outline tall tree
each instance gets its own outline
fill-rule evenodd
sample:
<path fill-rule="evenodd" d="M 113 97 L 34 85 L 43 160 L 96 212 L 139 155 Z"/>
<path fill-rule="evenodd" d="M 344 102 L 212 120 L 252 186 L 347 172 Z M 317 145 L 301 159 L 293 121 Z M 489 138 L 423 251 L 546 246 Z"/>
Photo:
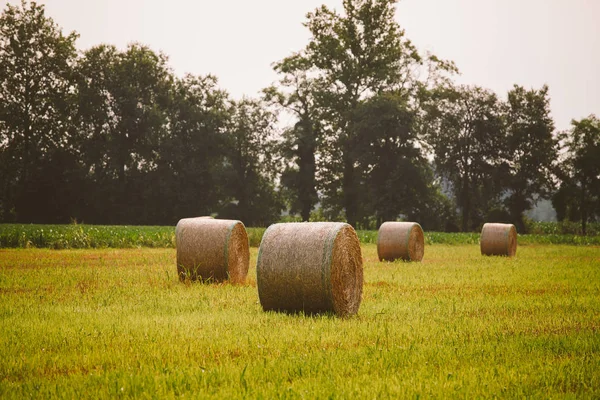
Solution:
<path fill-rule="evenodd" d="M 146 185 L 141 176 L 156 169 L 158 156 L 157 149 L 166 129 L 166 115 L 172 83 L 172 76 L 167 64 L 166 56 L 154 52 L 143 45 L 132 44 L 122 53 L 113 46 L 100 45 L 86 51 L 79 65 L 79 119 L 82 135 L 86 136 L 86 150 L 88 168 L 101 193 L 95 193 L 94 198 L 103 200 L 95 202 L 96 216 L 106 222 L 140 223 L 145 211 L 143 199 L 137 196 Z"/>
<path fill-rule="evenodd" d="M 422 155 L 419 145 L 419 140 L 413 127 L 414 113 L 409 110 L 406 97 L 400 97 L 391 93 L 382 93 L 361 103 L 355 115 L 356 136 L 358 143 L 353 147 L 361 151 L 354 156 L 358 162 L 356 170 L 362 172 L 361 178 L 362 186 L 367 189 L 363 196 L 362 208 L 375 215 L 377 226 L 385 221 L 397 219 L 400 215 L 414 214 L 416 209 L 422 204 L 427 195 L 432 178 L 432 174 L 426 159 Z M 363 214 L 363 219 L 369 216 Z M 362 225 L 367 225 L 365 220 Z"/>
<path fill-rule="evenodd" d="M 335 161 L 325 169 L 329 174 L 325 188 L 330 196 L 335 196 L 341 186 L 341 197 L 346 220 L 354 226 L 359 218 L 359 208 L 361 193 L 360 184 L 360 171 L 356 171 L 357 165 L 356 155 L 360 152 L 354 147 L 357 142 L 357 130 L 354 124 L 356 112 L 361 100 L 381 90 L 401 86 L 408 70 L 415 64 L 419 64 L 422 60 L 412 44 L 404 37 L 404 33 L 395 21 L 395 0 L 343 0 L 344 13 L 340 14 L 324 6 L 309 14 L 306 24 L 313 37 L 305 49 L 305 56 L 317 71 L 323 89 L 321 96 L 335 139 L 330 147 L 332 154 L 324 155 L 324 159 Z"/>
<path fill-rule="evenodd" d="M 430 98 L 425 106 L 427 111 L 428 141 L 432 147 L 435 155 L 435 163 L 439 173 L 452 183 L 457 202 L 461 210 L 461 230 L 466 231 L 474 228 L 477 223 L 473 220 L 476 202 L 484 203 L 500 193 L 501 188 L 494 188 L 495 182 L 502 165 L 502 160 L 507 156 L 500 102 L 495 94 L 479 87 L 460 86 L 455 88 L 442 88 Z"/>
<path fill-rule="evenodd" d="M 270 87 L 265 90 L 266 98 L 282 107 L 284 111 L 292 114 L 296 120 L 295 125 L 284 132 L 284 140 L 281 147 L 282 156 L 289 161 L 284 170 L 281 177 L 281 185 L 290 195 L 290 212 L 294 214 L 299 212 L 304 221 L 308 221 L 312 210 L 318 201 L 316 176 L 317 172 L 317 154 L 322 138 L 322 130 L 318 105 L 319 81 L 310 77 L 312 68 L 305 58 L 298 53 L 275 64 L 274 68 L 282 77 L 279 83 L 279 87 Z"/>
<path fill-rule="evenodd" d="M 225 195 L 223 179 L 226 150 L 225 135 L 230 118 L 230 112 L 227 93 L 217 87 L 217 79 L 213 76 L 199 76 L 187 75 L 181 79 L 177 79 L 174 85 L 172 99 L 168 109 L 169 132 L 157 148 L 159 153 L 156 188 L 148 197 L 154 197 L 156 204 L 170 204 L 170 207 L 162 207 L 156 210 L 159 221 L 171 224 L 184 217 L 212 214 L 218 212 L 221 200 Z"/>
<path fill-rule="evenodd" d="M 250 226 L 265 226 L 276 221 L 280 215 L 283 205 L 274 187 L 274 180 L 278 167 L 278 162 L 276 152 L 277 142 L 275 136 L 275 126 L 277 115 L 261 100 L 245 98 L 236 102 L 232 102 L 230 113 L 230 122 L 226 131 L 228 168 L 229 172 L 226 184 L 231 201 L 225 206 L 220 215 L 227 217 L 240 219 Z"/>
<path fill-rule="evenodd" d="M 553 199 L 553 204 L 560 220 L 569 215 L 572 218 L 578 216 L 581 221 L 582 234 L 587 234 L 587 220 L 600 218 L 600 119 L 593 115 L 578 121 L 572 120 L 572 129 L 559 135 L 566 151 L 562 164 L 562 181 L 560 189 Z M 570 213 L 567 208 L 571 208 Z"/>
<path fill-rule="evenodd" d="M 0 219 L 5 218 L 12 208 L 18 221 L 28 221 L 35 217 L 41 198 L 36 182 L 40 181 L 39 177 L 51 156 L 62 157 L 55 153 L 72 152 L 71 125 L 74 91 L 72 65 L 76 57 L 75 42 L 78 34 L 72 33 L 65 36 L 52 19 L 45 15 L 44 6 L 23 0 L 20 6 L 7 5 L 0 17 L 0 168 L 2 172 L 0 180 L 0 207 Z"/>
<path fill-rule="evenodd" d="M 554 184 L 553 177 L 554 164 L 557 158 L 557 141 L 553 134 L 554 124 L 550 114 L 548 87 L 544 86 L 539 90 L 526 90 L 522 87 L 516 86 L 509 92 L 506 112 L 507 132 L 507 154 L 510 167 L 507 183 L 509 195 L 504 199 L 513 220 L 516 224 L 519 232 L 525 232 L 523 213 L 534 206 L 537 199 L 547 197 L 553 189 Z"/>
<path fill-rule="evenodd" d="M 362 102 L 382 91 L 395 92 L 399 95 L 415 96 L 429 79 L 438 76 L 437 71 L 453 71 L 453 64 L 444 62 L 430 55 L 425 58 L 420 55 L 394 19 L 396 0 L 344 0 L 342 14 L 323 6 L 308 14 L 305 25 L 310 31 L 312 37 L 305 49 L 283 61 L 280 65 L 294 64 L 301 65 L 315 83 L 312 88 L 319 112 L 321 143 L 316 159 L 318 168 L 317 181 L 323 197 L 322 203 L 331 217 L 335 217 L 338 210 L 343 210 L 346 220 L 352 224 L 363 218 L 361 205 L 366 190 L 363 186 L 364 171 L 360 171 L 357 157 L 362 151 L 356 147 L 360 142 L 356 115 Z M 431 67 L 424 80 L 420 75 L 426 66 Z"/>

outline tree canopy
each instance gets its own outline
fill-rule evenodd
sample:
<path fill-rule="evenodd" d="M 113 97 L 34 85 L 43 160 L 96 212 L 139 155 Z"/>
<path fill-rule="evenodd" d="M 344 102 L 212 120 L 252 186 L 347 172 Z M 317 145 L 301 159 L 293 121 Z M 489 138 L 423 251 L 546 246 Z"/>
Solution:
<path fill-rule="evenodd" d="M 418 50 L 395 19 L 397 0 L 344 0 L 340 10 L 322 6 L 308 13 L 304 24 L 311 36 L 306 45 L 272 65 L 279 79 L 255 97 L 233 98 L 219 86 L 217 76 L 174 75 L 167 56 L 137 42 L 122 49 L 102 43 L 80 52 L 76 50 L 77 33 L 64 34 L 41 5 L 23 0 L 20 5 L 7 5 L 0 16 L 0 222 L 67 222 L 74 220 L 101 224 L 174 224 L 179 218 L 204 215 L 241 219 L 247 225 L 267 225 L 283 218 L 306 220 L 344 220 L 359 228 L 375 228 L 387 220 L 413 219 L 429 230 L 478 230 L 485 221 L 514 222 L 522 233 L 528 228 L 525 214 L 541 199 L 552 198 L 559 219 L 581 220 L 583 233 L 588 222 L 600 218 L 599 119 L 593 115 L 575 122 L 570 130 L 557 134 L 550 111 L 550 88 L 527 88 L 517 85 L 503 95 L 476 85 L 457 85 L 453 79 L 458 70 L 452 62 Z"/>

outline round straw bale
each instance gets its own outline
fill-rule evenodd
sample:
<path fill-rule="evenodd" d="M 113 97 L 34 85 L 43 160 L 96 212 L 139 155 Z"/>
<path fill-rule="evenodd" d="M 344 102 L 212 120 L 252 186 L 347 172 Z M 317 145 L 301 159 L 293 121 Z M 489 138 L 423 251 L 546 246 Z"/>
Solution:
<path fill-rule="evenodd" d="M 487 223 L 483 225 L 480 241 L 481 255 L 496 255 L 512 257 L 516 255 L 517 241 L 517 232 L 515 226 L 511 224 L 491 223 Z"/>
<path fill-rule="evenodd" d="M 424 234 L 422 228 L 418 223 L 410 222 L 384 222 L 378 231 L 377 248 L 379 260 L 393 261 L 398 259 L 402 259 L 408 261 L 421 261 L 424 254 Z"/>
<path fill-rule="evenodd" d="M 249 266 L 249 248 L 247 232 L 242 222 L 235 220 L 226 220 L 198 217 L 181 219 L 176 227 L 177 269 L 181 281 L 188 279 L 220 282 L 228 279 L 233 283 L 242 283 L 246 278 Z"/>
<path fill-rule="evenodd" d="M 260 302 L 265 311 L 272 310 L 288 312 L 303 312 L 310 313 L 333 312 L 340 317 L 357 314 L 361 301 L 363 284 L 363 270 L 360 243 L 356 232 L 349 224 L 330 222 L 307 222 L 303 223 L 283 223 L 271 225 L 264 234 L 260 245 L 257 263 L 257 282 Z"/>

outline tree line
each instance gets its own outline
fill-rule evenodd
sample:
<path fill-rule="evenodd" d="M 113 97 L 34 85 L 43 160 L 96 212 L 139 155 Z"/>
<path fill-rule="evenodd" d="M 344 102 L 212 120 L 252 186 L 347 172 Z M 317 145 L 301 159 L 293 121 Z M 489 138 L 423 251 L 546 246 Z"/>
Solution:
<path fill-rule="evenodd" d="M 239 219 L 249 226 L 264 226 L 281 219 L 282 212 L 300 220 L 344 220 L 359 228 L 375 228 L 384 221 L 402 218 L 419 221 L 427 230 L 470 231 L 489 220 L 515 223 L 521 233 L 526 230 L 525 214 L 539 199 L 551 198 L 559 219 L 581 221 L 585 233 L 586 222 L 600 219 L 600 120 L 594 115 L 574 122 L 567 132 L 556 132 L 550 111 L 548 86 L 530 89 L 515 85 L 503 98 L 486 88 L 455 84 L 456 64 L 417 50 L 394 19 L 396 0 L 344 0 L 342 13 L 323 6 L 307 14 L 305 25 L 312 36 L 304 48 L 273 64 L 280 79 L 255 98 L 232 99 L 218 84 L 216 76 L 174 75 L 165 55 L 136 42 L 122 50 L 104 43 L 79 53 L 76 49 L 77 33 L 66 34 L 45 12 L 44 6 L 23 0 L 19 6 L 7 5 L 0 17 L 0 222 L 64 223 L 74 219 L 95 224 L 173 224 L 180 218 L 207 214 Z M 293 121 L 284 127 L 281 120 Z"/>

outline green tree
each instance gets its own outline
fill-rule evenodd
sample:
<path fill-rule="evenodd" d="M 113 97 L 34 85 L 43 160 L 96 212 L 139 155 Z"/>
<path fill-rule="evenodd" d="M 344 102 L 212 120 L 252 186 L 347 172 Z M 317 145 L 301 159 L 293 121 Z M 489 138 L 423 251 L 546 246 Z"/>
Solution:
<path fill-rule="evenodd" d="M 544 86 L 539 90 L 526 90 L 522 87 L 516 86 L 509 92 L 506 112 L 507 154 L 510 167 L 506 186 L 510 194 L 504 199 L 512 218 L 520 232 L 525 232 L 525 225 L 522 214 L 534 206 L 537 199 L 547 197 L 554 188 L 553 173 L 554 167 L 557 157 L 557 141 L 553 134 L 554 124 L 550 114 L 548 87 Z"/>
<path fill-rule="evenodd" d="M 148 195 L 157 205 L 170 204 L 170 207 L 161 207 L 156 210 L 159 222 L 174 224 L 179 218 L 203 215 L 209 215 L 217 212 L 220 206 L 221 199 L 225 197 L 223 180 L 226 151 L 225 133 L 230 119 L 230 113 L 227 93 L 218 88 L 216 77 L 209 75 L 204 77 L 187 75 L 181 79 L 176 79 L 167 116 L 169 128 L 168 133 L 161 142 L 158 149 L 159 154 L 154 193 Z"/>
<path fill-rule="evenodd" d="M 567 218 L 581 220 L 582 234 L 587 234 L 587 221 L 600 218 L 600 120 L 594 114 L 579 121 L 573 120 L 571 130 L 561 134 L 560 138 L 563 143 L 566 154 L 563 158 L 561 176 L 562 182 L 559 190 L 553 199 L 553 205 L 557 211 L 557 215 L 560 220 Z"/>
<path fill-rule="evenodd" d="M 323 180 L 325 193 L 332 199 L 340 198 L 347 222 L 354 225 L 360 217 L 361 194 L 360 181 L 361 171 L 356 170 L 358 149 L 353 147 L 357 142 L 356 113 L 361 101 L 381 90 L 401 87 L 411 67 L 422 62 L 421 57 L 395 21 L 395 0 L 344 0 L 343 4 L 344 14 L 340 14 L 324 6 L 309 14 L 306 24 L 313 37 L 305 49 L 305 57 L 316 70 L 321 89 L 320 99 L 334 138 L 329 140 L 329 154 L 323 154 L 323 159 L 332 161 L 323 169 L 327 174 Z"/>
<path fill-rule="evenodd" d="M 228 173 L 226 179 L 226 186 L 230 201 L 224 207 L 219 215 L 223 217 L 241 219 L 247 226 L 265 226 L 278 220 L 283 206 L 279 193 L 275 192 L 274 183 L 279 165 L 276 152 L 277 142 L 275 136 L 275 127 L 277 116 L 262 100 L 244 98 L 240 101 L 232 102 L 230 110 L 230 119 L 226 132 L 226 148 Z"/>
<path fill-rule="evenodd" d="M 79 117 L 80 131 L 85 143 L 85 161 L 97 191 L 92 193 L 94 206 L 92 220 L 99 217 L 103 222 L 142 223 L 148 217 L 142 190 L 148 186 L 143 177 L 157 168 L 158 147 L 166 132 L 167 121 L 166 117 L 172 85 L 172 76 L 167 64 L 166 56 L 154 52 L 143 45 L 133 44 L 121 53 L 114 46 L 100 45 L 86 51 L 78 66 L 79 82 Z"/>
<path fill-rule="evenodd" d="M 276 64 L 274 68 L 282 77 L 278 86 L 265 89 L 266 98 L 278 105 L 286 112 L 291 113 L 296 120 L 295 124 L 290 128 L 284 131 L 284 140 L 281 146 L 281 152 L 284 159 L 289 161 L 281 175 L 281 187 L 289 193 L 290 210 L 291 214 L 300 213 L 303 221 L 308 221 L 312 210 L 318 201 L 316 176 L 317 170 L 317 153 L 321 144 L 322 131 L 317 97 L 319 92 L 317 80 L 310 77 L 311 67 L 307 60 L 299 54 L 295 54 Z"/>
<path fill-rule="evenodd" d="M 8 214 L 20 221 L 31 221 L 39 216 L 42 196 L 38 186 L 42 176 L 48 177 L 49 172 L 46 168 L 52 158 L 72 159 L 75 153 L 71 125 L 74 101 L 73 64 L 76 58 L 75 42 L 78 34 L 72 33 L 65 36 L 53 20 L 45 15 L 44 6 L 22 0 L 20 7 L 7 5 L 0 16 L 0 214 L 0 220 L 9 218 Z M 73 162 L 67 161 L 70 168 L 74 167 Z M 57 175 L 56 182 L 62 181 Z"/>
<path fill-rule="evenodd" d="M 360 164 L 357 158 L 362 150 L 355 147 L 365 141 L 359 138 L 357 113 L 363 102 L 381 92 L 393 92 L 400 96 L 408 95 L 412 107 L 416 106 L 418 92 L 441 76 L 440 71 L 454 71 L 453 64 L 444 62 L 433 56 L 422 57 L 394 20 L 396 0 L 343 0 L 343 14 L 323 6 L 308 14 L 305 25 L 313 36 L 304 50 L 283 61 L 280 65 L 294 64 L 302 66 L 301 71 L 308 71 L 313 84 L 311 91 L 312 98 L 316 100 L 319 118 L 320 147 L 317 151 L 317 181 L 325 211 L 331 218 L 337 218 L 339 212 L 343 211 L 348 222 L 355 225 L 358 221 L 367 218 L 362 207 L 366 190 L 364 183 L 365 171 L 358 170 Z"/>
<path fill-rule="evenodd" d="M 395 220 L 401 215 L 413 214 L 417 208 L 423 204 L 422 199 L 426 198 L 432 178 L 432 174 L 426 159 L 422 155 L 419 145 L 419 140 L 413 127 L 414 115 L 408 108 L 407 99 L 397 96 L 392 93 L 382 93 L 361 103 L 355 115 L 356 139 L 358 143 L 353 144 L 352 148 L 358 150 L 353 156 L 357 161 L 357 172 L 362 172 L 360 180 L 366 191 L 362 195 L 362 208 L 368 212 L 363 217 L 362 224 L 366 227 L 369 214 L 375 216 L 377 226 L 386 221 Z"/>
<path fill-rule="evenodd" d="M 479 213 L 479 219 L 490 208 L 490 204 L 500 193 L 502 188 L 497 183 L 503 169 L 502 161 L 507 155 L 500 101 L 495 94 L 479 87 L 460 86 L 453 88 L 441 88 L 431 96 L 424 106 L 426 110 L 427 139 L 435 154 L 435 164 L 439 174 L 451 181 L 457 204 L 461 210 L 461 230 L 467 231 L 476 227 L 480 221 L 476 218 Z"/>

